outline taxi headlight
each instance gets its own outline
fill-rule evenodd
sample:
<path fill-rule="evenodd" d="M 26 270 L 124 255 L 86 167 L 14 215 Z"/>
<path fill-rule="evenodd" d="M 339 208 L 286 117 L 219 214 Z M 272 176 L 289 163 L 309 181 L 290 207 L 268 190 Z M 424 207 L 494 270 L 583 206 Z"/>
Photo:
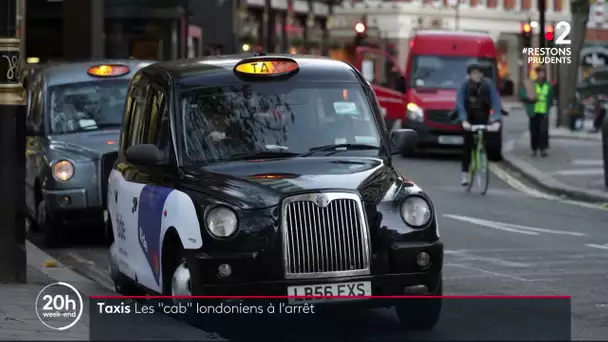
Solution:
<path fill-rule="evenodd" d="M 423 122 L 424 116 L 423 109 L 416 104 L 411 102 L 407 104 L 407 118 L 412 121 L 421 122 Z"/>
<path fill-rule="evenodd" d="M 74 173 L 74 167 L 73 163 L 67 160 L 59 160 L 53 164 L 52 168 L 53 176 L 57 179 L 61 181 L 68 181 L 73 177 Z"/>
<path fill-rule="evenodd" d="M 236 231 L 238 223 L 236 215 L 232 210 L 226 207 L 216 207 L 208 212 L 206 216 L 206 226 L 208 230 L 214 237 L 225 238 L 233 235 Z"/>
<path fill-rule="evenodd" d="M 401 214 L 403 219 L 409 226 L 418 228 L 426 225 L 431 220 L 432 216 L 432 210 L 430 205 L 428 201 L 421 197 L 417 196 L 410 196 L 405 199 L 401 205 Z"/>

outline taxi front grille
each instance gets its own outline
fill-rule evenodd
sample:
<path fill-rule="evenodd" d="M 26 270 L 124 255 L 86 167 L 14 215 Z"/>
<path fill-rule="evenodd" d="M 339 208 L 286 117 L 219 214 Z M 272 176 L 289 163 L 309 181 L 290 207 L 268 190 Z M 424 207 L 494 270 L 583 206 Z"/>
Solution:
<path fill-rule="evenodd" d="M 282 209 L 282 227 L 285 275 L 287 279 L 302 279 L 347 276 L 366 275 L 370 273 L 370 252 L 369 233 L 361 200 L 357 195 L 346 193 L 313 193 L 290 197 L 285 200 Z M 326 196 L 321 201 L 318 196 Z"/>

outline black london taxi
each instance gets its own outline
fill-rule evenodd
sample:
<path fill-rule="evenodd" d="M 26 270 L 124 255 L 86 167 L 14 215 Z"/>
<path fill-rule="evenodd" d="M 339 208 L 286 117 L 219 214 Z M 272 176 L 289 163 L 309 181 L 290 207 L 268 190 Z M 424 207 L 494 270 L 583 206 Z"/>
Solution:
<path fill-rule="evenodd" d="M 26 205 L 32 231 L 44 233 L 47 244 L 51 246 L 64 242 L 64 229 L 72 223 L 89 230 L 95 225 L 97 235 L 103 237 L 103 218 L 105 194 L 109 172 L 116 159 L 122 114 L 130 78 L 141 68 L 153 62 L 134 60 L 106 60 L 93 62 L 65 63 L 41 66 L 23 82 L 27 90 L 27 112 L 26 127 L 27 139 L 26 162 Z"/>
<path fill-rule="evenodd" d="M 344 62 L 318 57 L 271 55 L 249 55 L 162 62 L 141 69 L 131 83 L 124 117 L 118 160 L 109 177 L 107 226 L 111 276 L 119 293 L 130 295 L 149 293 L 177 296 L 206 295 L 222 296 L 269 295 L 287 296 L 286 300 L 323 301 L 329 304 L 343 303 L 344 298 L 318 298 L 329 296 L 347 296 L 352 301 L 375 305 L 370 296 L 425 296 L 442 294 L 443 245 L 440 241 L 436 213 L 430 197 L 395 168 L 393 157 L 402 148 L 414 148 L 417 136 L 413 130 L 397 130 L 388 135 L 373 91 L 357 70 Z M 411 329 L 432 329 L 441 314 L 441 301 L 419 299 L 394 305 L 403 325 Z"/>

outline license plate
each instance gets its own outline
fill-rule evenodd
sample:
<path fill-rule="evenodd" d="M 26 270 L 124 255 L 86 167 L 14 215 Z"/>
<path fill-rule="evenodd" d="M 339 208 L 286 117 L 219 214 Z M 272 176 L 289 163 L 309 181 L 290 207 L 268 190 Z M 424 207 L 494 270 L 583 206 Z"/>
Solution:
<path fill-rule="evenodd" d="M 464 143 L 464 138 L 461 136 L 439 136 L 437 141 L 441 144 L 450 145 L 463 145 Z"/>
<path fill-rule="evenodd" d="M 363 281 L 361 282 L 353 282 L 328 284 L 293 286 L 288 287 L 288 295 L 291 296 L 372 296 L 371 282 L 367 281 Z M 290 298 L 289 303 L 300 303 L 345 301 L 360 300 L 365 298 L 324 298 L 302 299 Z"/>

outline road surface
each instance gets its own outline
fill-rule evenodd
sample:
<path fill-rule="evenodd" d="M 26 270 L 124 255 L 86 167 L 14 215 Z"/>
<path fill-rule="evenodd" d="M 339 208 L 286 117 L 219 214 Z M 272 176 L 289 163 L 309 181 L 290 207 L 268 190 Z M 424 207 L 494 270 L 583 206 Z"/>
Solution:
<path fill-rule="evenodd" d="M 493 167 L 490 189 L 486 197 L 475 194 L 465 194 L 460 184 L 458 157 L 434 156 L 429 158 L 404 160 L 400 158 L 396 163 L 404 174 L 425 189 L 434 200 L 439 214 L 441 236 L 446 246 L 444 285 L 446 294 L 471 295 L 572 295 L 572 339 L 608 339 L 608 223 L 608 211 L 588 205 L 573 203 L 542 194 L 516 179 L 498 167 Z M 328 334 L 333 331 L 347 337 L 362 337 L 366 340 L 403 340 L 404 336 L 392 311 L 387 308 L 360 314 L 351 314 L 346 326 L 334 326 L 330 321 L 299 320 L 300 326 L 324 327 Z M 62 262 L 107 286 L 112 286 L 107 274 L 107 258 L 105 249 L 87 241 L 74 241 L 75 247 L 48 251 Z M 452 312 L 451 316 L 442 320 L 433 332 L 404 335 L 411 339 L 425 340 L 454 339 L 470 330 L 483 329 L 483 325 L 471 326 L 466 318 Z M 506 120 L 505 141 L 516 139 L 526 126 L 526 119 L 522 113 L 515 112 Z M 224 337 L 233 340 L 239 339 L 227 332 Z M 506 316 L 500 319 L 508 320 L 513 318 Z"/>

